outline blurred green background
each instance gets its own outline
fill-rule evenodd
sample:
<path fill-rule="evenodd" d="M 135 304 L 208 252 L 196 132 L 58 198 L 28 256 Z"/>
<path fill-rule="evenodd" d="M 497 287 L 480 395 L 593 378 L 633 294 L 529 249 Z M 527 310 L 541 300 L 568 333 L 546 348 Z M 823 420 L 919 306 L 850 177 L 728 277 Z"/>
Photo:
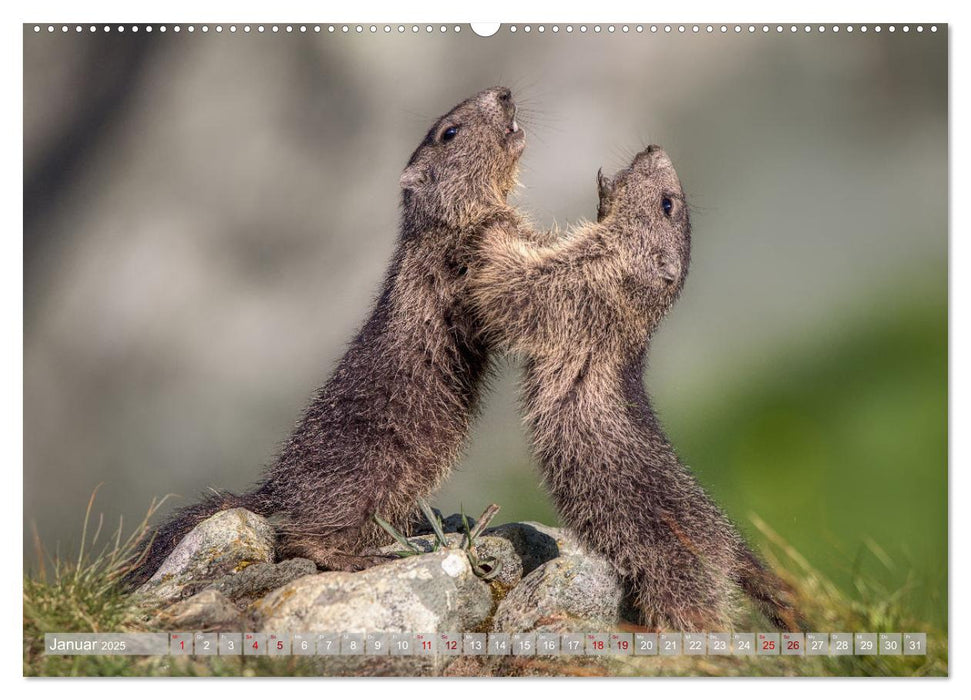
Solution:
<path fill-rule="evenodd" d="M 855 574 L 864 572 L 906 599 L 917 617 L 947 625 L 947 346 L 948 204 L 946 32 L 915 34 L 624 34 L 508 32 L 485 39 L 463 32 L 316 35 L 25 34 L 25 367 L 25 558 L 32 561 L 31 529 L 52 549 L 72 552 L 89 493 L 102 481 L 97 510 L 135 522 L 154 496 L 177 492 L 182 503 L 209 485 L 240 490 L 257 477 L 368 311 L 395 241 L 399 171 L 435 116 L 486 85 L 509 83 L 521 103 L 528 144 L 515 203 L 542 225 L 565 224 L 596 213 L 596 169 L 615 170 L 646 143 L 660 142 L 671 154 L 688 194 L 694 228 L 693 262 L 685 291 L 655 340 L 647 380 L 665 427 L 684 460 L 756 542 L 749 514 L 755 513 L 852 594 Z M 516 410 L 516 367 L 506 363 L 461 465 L 435 501 L 442 510 L 476 513 L 493 500 L 504 506 L 501 518 L 556 521 L 531 462 Z"/>

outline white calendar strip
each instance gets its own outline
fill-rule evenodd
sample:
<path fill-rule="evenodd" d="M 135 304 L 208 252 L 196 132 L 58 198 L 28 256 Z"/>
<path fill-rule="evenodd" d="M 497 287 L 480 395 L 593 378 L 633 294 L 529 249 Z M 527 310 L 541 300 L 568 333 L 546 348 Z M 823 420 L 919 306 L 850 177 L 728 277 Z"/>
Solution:
<path fill-rule="evenodd" d="M 927 651 L 926 633 L 787 633 L 771 632 L 749 633 L 583 633 L 558 634 L 538 633 L 217 633 L 179 632 L 115 634 L 53 633 L 45 635 L 45 652 L 49 655 L 297 656 L 430 656 L 434 655 L 647 656 L 739 655 L 745 656 L 925 655 Z"/>

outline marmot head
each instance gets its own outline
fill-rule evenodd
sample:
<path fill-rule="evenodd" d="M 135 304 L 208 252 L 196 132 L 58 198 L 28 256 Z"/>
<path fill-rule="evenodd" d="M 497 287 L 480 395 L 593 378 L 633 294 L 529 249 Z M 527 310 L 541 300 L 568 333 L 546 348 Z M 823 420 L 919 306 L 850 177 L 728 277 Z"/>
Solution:
<path fill-rule="evenodd" d="M 525 146 L 524 133 L 515 120 L 516 108 L 510 89 L 494 86 L 459 104 L 436 122 L 413 154 L 400 179 L 405 209 L 456 226 L 463 226 L 491 207 L 503 205 L 509 192 L 515 184 L 518 161 Z"/>
<path fill-rule="evenodd" d="M 651 145 L 635 156 L 631 165 L 610 179 L 598 173 L 600 202 L 597 220 L 609 229 L 618 232 L 621 246 L 631 257 L 627 262 L 640 273 L 633 277 L 648 286 L 645 297 L 651 305 L 652 315 L 659 319 L 675 300 L 683 287 L 690 258 L 690 225 L 687 205 L 679 179 L 668 155 L 658 145 Z"/>

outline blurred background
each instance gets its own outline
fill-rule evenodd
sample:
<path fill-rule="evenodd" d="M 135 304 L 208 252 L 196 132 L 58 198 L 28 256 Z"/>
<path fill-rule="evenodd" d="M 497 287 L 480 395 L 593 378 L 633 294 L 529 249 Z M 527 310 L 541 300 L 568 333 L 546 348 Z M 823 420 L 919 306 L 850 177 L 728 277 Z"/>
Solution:
<path fill-rule="evenodd" d="M 34 529 L 50 551 L 76 552 L 86 503 L 101 482 L 94 511 L 135 524 L 156 496 L 180 494 L 167 505 L 185 504 L 208 486 L 244 490 L 268 463 L 368 312 L 398 232 L 398 173 L 434 118 L 484 86 L 508 84 L 522 105 L 528 143 L 515 202 L 543 227 L 596 216 L 596 169 L 617 170 L 646 143 L 661 143 L 673 157 L 692 207 L 694 258 L 684 294 L 655 339 L 647 381 L 664 424 L 681 456 L 755 542 L 754 513 L 851 594 L 855 575 L 866 571 L 933 624 L 947 625 L 947 378 L 948 174 L 946 33 L 732 35 L 509 32 L 482 39 L 463 26 L 461 32 L 313 34 L 36 33 L 25 27 L 24 124 L 24 404 L 25 562 L 32 566 Z M 444 511 L 477 514 L 491 501 L 503 505 L 501 519 L 557 520 L 533 467 L 516 409 L 516 366 L 505 362 L 463 461 L 434 503 Z"/>

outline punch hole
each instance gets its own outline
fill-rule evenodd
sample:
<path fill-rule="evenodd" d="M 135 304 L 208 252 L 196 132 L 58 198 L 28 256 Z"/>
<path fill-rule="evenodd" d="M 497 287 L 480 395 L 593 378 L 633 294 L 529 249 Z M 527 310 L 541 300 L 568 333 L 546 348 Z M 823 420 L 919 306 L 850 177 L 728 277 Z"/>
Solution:
<path fill-rule="evenodd" d="M 501 23 L 472 23 L 471 26 L 472 32 L 481 37 L 488 37 L 492 36 L 498 32 L 501 26 Z"/>

